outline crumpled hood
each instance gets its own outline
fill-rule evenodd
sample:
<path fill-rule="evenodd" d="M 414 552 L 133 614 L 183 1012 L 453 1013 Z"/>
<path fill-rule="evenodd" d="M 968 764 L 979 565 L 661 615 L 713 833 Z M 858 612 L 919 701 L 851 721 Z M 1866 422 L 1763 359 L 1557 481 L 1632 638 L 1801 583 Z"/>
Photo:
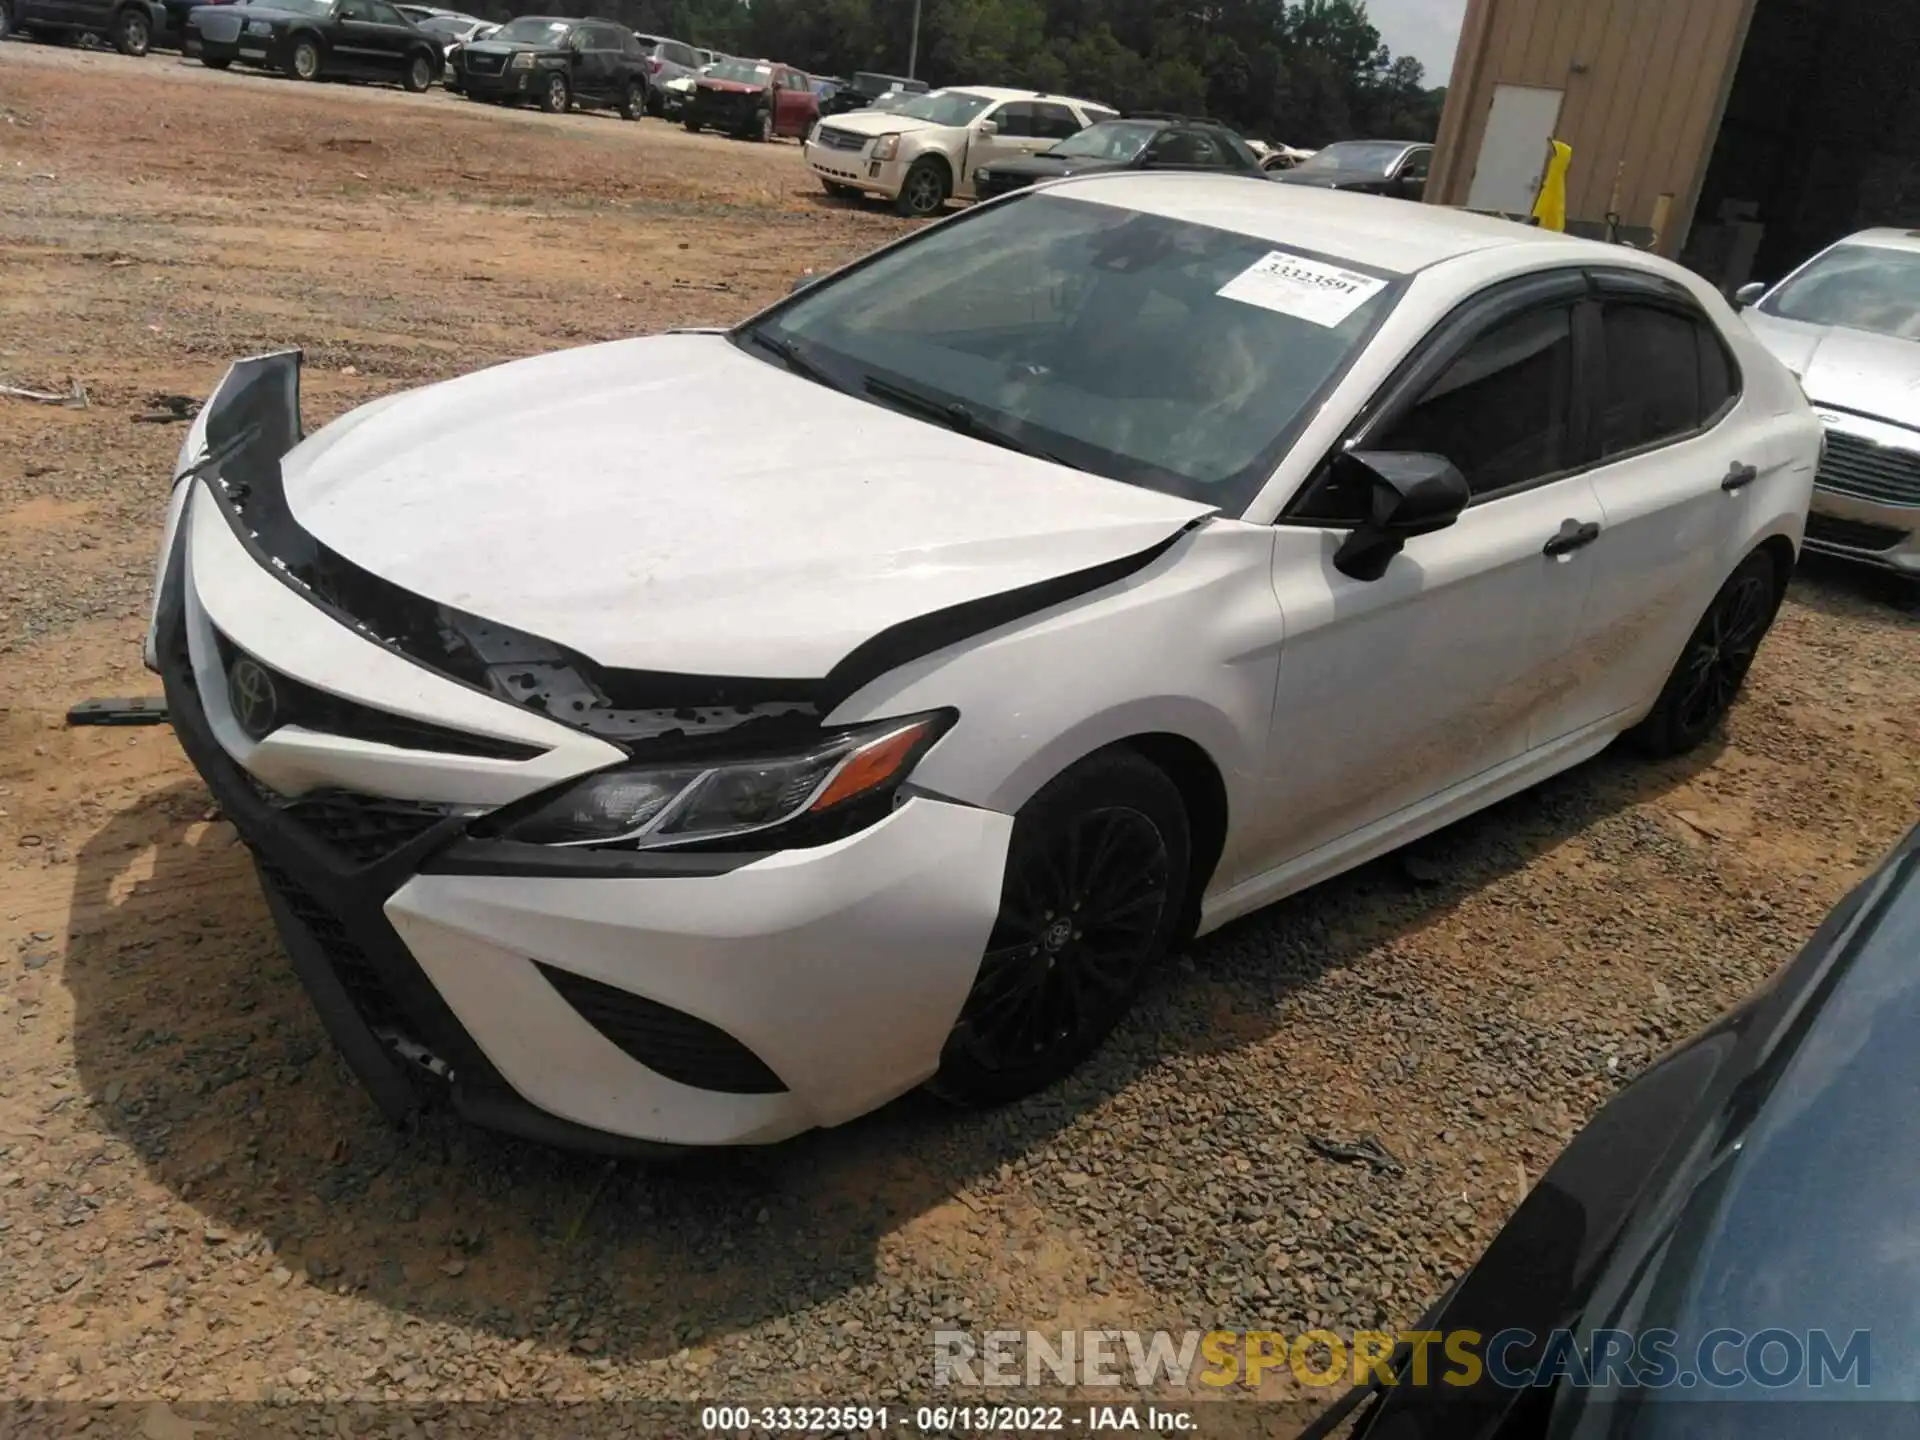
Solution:
<path fill-rule="evenodd" d="M 870 137 L 895 133 L 907 135 L 923 131 L 960 127 L 944 127 L 896 112 L 861 110 L 832 116 L 825 122 L 837 130 Z"/>
<path fill-rule="evenodd" d="M 719 94 L 734 95 L 762 94 L 768 88 L 766 84 L 760 84 L 716 79 L 702 76 L 695 81 L 698 90 Z"/>
<path fill-rule="evenodd" d="M 1920 429 L 1920 342 L 1838 327 L 1821 326 L 1747 310 L 1742 314 L 1750 329 L 1773 354 L 1797 374 L 1808 397 L 1816 405 L 1827 405 Z"/>
<path fill-rule="evenodd" d="M 372 403 L 308 438 L 282 462 L 287 502 L 298 524 L 349 560 L 412 592 L 567 646 L 608 667 L 708 675 L 815 680 L 870 637 L 905 620 L 1138 555 L 1210 512 L 1210 507 L 1039 461 L 804 380 L 713 335 L 676 335 L 618 342 L 531 358 Z"/>
<path fill-rule="evenodd" d="M 1377 172 L 1353 170 L 1326 170 L 1305 172 L 1295 169 L 1275 173 L 1275 178 L 1281 183 L 1335 189 L 1363 189 L 1385 187 L 1390 183 Z"/>

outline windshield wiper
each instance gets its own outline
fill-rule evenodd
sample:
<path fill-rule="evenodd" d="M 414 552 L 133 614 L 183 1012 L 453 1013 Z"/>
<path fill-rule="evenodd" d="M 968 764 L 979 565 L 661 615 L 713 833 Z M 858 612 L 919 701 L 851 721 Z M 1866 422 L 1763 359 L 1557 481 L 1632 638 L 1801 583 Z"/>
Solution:
<path fill-rule="evenodd" d="M 752 340 L 781 360 L 789 372 L 837 391 L 844 388 L 832 378 L 793 341 L 771 334 L 760 328 L 756 328 L 748 333 Z"/>
<path fill-rule="evenodd" d="M 935 396 L 869 374 L 862 382 L 867 394 L 936 421 L 972 438 L 1068 468 L 1085 471 L 1085 467 L 1035 445 L 985 419 L 964 404 L 942 400 Z"/>

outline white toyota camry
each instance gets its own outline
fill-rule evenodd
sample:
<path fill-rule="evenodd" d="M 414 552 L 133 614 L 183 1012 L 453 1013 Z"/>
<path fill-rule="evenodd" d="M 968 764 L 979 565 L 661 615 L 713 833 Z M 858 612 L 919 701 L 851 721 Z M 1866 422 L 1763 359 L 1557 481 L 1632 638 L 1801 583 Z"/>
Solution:
<path fill-rule="evenodd" d="M 384 1107 L 399 1114 L 439 1089 L 475 1121 L 573 1146 L 755 1143 L 850 1119 L 924 1081 L 957 1100 L 992 1103 L 1043 1087 L 1085 1057 L 1118 1021 L 1146 972 L 1201 933 L 1579 763 L 1630 729 L 1656 754 L 1701 742 L 1737 693 L 1796 562 L 1822 435 L 1803 394 L 1708 285 L 1656 257 L 1434 208 L 1199 173 L 1073 179 L 992 202 L 884 248 L 729 330 L 662 335 L 531 358 L 376 402 L 303 437 L 296 352 L 238 362 L 208 402 L 180 454 L 149 642 L 182 744 L 253 851 L 284 944 L 336 1041 Z"/>

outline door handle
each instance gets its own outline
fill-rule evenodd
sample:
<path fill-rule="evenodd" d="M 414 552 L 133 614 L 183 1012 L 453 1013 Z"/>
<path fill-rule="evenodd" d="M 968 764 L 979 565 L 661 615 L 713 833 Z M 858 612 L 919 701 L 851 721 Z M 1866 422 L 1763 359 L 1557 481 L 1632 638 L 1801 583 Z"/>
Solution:
<path fill-rule="evenodd" d="M 1601 527 L 1595 522 L 1579 522 L 1573 519 L 1567 519 L 1557 534 L 1545 543 L 1542 554 L 1553 557 L 1570 554 L 1596 541 L 1601 534 Z"/>
<path fill-rule="evenodd" d="M 1735 492 L 1754 482 L 1758 477 L 1758 470 L 1754 465 L 1734 461 L 1721 483 L 1721 488 L 1728 492 Z"/>

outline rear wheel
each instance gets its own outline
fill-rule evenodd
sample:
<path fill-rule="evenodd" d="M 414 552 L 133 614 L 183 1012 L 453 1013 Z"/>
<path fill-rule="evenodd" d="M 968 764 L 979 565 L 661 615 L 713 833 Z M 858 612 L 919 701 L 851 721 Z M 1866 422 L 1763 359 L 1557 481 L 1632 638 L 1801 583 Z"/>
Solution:
<path fill-rule="evenodd" d="M 624 93 L 620 109 L 623 118 L 632 121 L 638 121 L 647 110 L 646 88 L 637 82 L 629 82 Z"/>
<path fill-rule="evenodd" d="M 1189 864 L 1189 827 L 1180 794 L 1164 772 L 1130 749 L 1114 748 L 1090 757 L 1050 782 L 1022 808 L 1014 822 L 999 910 L 977 975 L 929 1088 L 960 1103 L 994 1105 L 1044 1088 L 1073 1069 L 1104 1040 L 1129 1007 L 1144 975 L 1167 954 L 1178 929 Z"/>
<path fill-rule="evenodd" d="M 570 107 L 572 98 L 569 82 L 565 76 L 557 72 L 553 72 L 548 75 L 540 98 L 541 108 L 548 113 L 565 113 Z"/>
<path fill-rule="evenodd" d="M 702 124 L 691 116 L 684 120 L 684 127 L 689 134 L 697 134 L 701 132 L 703 128 Z"/>
<path fill-rule="evenodd" d="M 111 30 L 111 39 L 115 48 L 123 54 L 136 57 L 145 56 L 151 48 L 152 30 L 150 17 L 145 10 L 134 5 L 129 5 L 121 10 L 115 18 Z"/>
<path fill-rule="evenodd" d="M 416 53 L 409 60 L 403 79 L 404 88 L 411 93 L 423 93 L 430 89 L 434 78 L 434 69 L 431 59 L 423 53 Z"/>
<path fill-rule="evenodd" d="M 908 171 L 895 204 L 898 213 L 913 218 L 926 218 L 938 212 L 944 205 L 950 192 L 950 183 L 944 164 L 930 156 L 917 160 Z"/>
<path fill-rule="evenodd" d="M 1761 550 L 1749 556 L 1723 585 L 1694 631 L 1650 714 L 1629 733 L 1641 748 L 1656 758 L 1679 754 L 1697 747 L 1721 722 L 1739 692 L 1779 605 L 1779 584 L 1774 560 Z"/>
<path fill-rule="evenodd" d="M 287 73 L 294 78 L 303 81 L 314 81 L 320 78 L 323 62 L 318 42 L 311 37 L 303 36 L 296 40 L 289 54 L 287 65 Z"/>

